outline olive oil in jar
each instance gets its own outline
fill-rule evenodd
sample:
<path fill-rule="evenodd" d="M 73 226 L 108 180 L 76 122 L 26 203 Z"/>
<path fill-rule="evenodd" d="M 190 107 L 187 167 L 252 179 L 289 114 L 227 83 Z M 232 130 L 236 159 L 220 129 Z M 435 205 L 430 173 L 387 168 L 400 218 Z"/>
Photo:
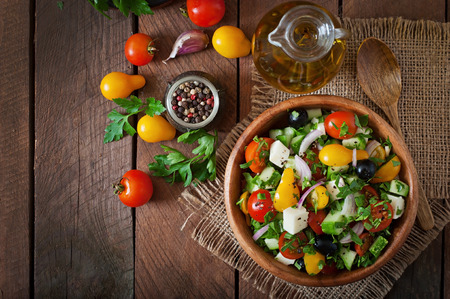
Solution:
<path fill-rule="evenodd" d="M 266 14 L 261 20 L 253 37 L 252 53 L 255 65 L 263 78 L 273 86 L 285 92 L 299 94 L 312 92 L 324 86 L 337 74 L 345 56 L 346 43 L 344 38 L 348 36 L 348 31 L 341 29 L 338 20 L 327 11 L 319 6 L 311 3 L 300 1 L 296 1 L 279 5 Z"/>

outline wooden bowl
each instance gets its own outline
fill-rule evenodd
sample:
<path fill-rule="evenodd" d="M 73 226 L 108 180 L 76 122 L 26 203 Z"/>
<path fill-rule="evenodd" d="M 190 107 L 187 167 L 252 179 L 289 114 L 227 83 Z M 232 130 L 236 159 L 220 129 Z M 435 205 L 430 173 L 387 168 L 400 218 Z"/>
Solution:
<path fill-rule="evenodd" d="M 283 102 L 265 111 L 250 124 L 237 141 L 232 151 L 227 164 L 224 184 L 225 202 L 227 214 L 231 227 L 238 241 L 247 254 L 259 265 L 274 275 L 289 282 L 306 286 L 337 286 L 357 281 L 364 278 L 378 270 L 392 258 L 404 243 L 410 232 L 415 220 L 418 203 L 417 174 L 413 164 L 411 156 L 403 140 L 390 125 L 372 110 L 356 102 L 338 96 L 305 96 L 291 99 Z M 344 270 L 334 275 L 323 275 L 311 276 L 291 266 L 287 266 L 275 260 L 272 254 L 266 252 L 253 241 L 251 229 L 246 224 L 245 217 L 236 203 L 240 196 L 242 190 L 240 184 L 242 174 L 239 165 L 245 162 L 244 155 L 246 145 L 250 143 L 254 136 L 268 136 L 269 129 L 276 128 L 281 128 L 287 125 L 288 109 L 303 108 L 320 108 L 328 110 L 344 110 L 353 112 L 359 115 L 369 115 L 369 125 L 373 130 L 375 135 L 385 140 L 388 136 L 393 145 L 393 150 L 400 159 L 402 166 L 399 178 L 410 186 L 410 191 L 406 201 L 406 208 L 403 216 L 395 220 L 391 226 L 392 234 L 389 239 L 389 243 L 375 263 L 367 268 L 361 268 L 350 271 Z"/>

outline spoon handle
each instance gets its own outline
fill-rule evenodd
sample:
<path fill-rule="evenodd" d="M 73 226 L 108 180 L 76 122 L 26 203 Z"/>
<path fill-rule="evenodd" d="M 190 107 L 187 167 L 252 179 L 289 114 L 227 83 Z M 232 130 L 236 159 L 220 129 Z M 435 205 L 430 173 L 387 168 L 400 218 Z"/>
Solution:
<path fill-rule="evenodd" d="M 418 187 L 419 193 L 419 200 L 418 204 L 417 217 L 420 227 L 424 230 L 429 230 L 433 228 L 434 226 L 434 218 L 425 193 L 422 187 L 422 185 L 419 181 Z"/>
<path fill-rule="evenodd" d="M 395 103 L 389 106 L 384 109 L 383 110 L 387 116 L 391 123 L 393 128 L 399 133 L 399 135 L 403 137 L 403 135 L 400 124 L 398 113 L 397 102 L 395 102 Z"/>
<path fill-rule="evenodd" d="M 421 228 L 424 230 L 431 230 L 434 226 L 434 218 L 430 207 L 425 193 L 420 182 L 418 184 L 419 198 L 417 214 L 417 219 Z M 397 103 L 389 106 L 383 109 L 385 113 L 390 121 L 394 129 L 398 132 L 400 136 L 404 139 L 401 129 L 398 114 Z"/>

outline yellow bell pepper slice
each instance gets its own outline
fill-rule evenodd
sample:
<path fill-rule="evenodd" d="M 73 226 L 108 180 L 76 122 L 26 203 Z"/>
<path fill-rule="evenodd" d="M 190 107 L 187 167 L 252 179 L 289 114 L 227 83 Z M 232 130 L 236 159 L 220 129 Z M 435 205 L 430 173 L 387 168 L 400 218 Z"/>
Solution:
<path fill-rule="evenodd" d="M 300 197 L 300 192 L 296 183 L 296 180 L 294 176 L 294 172 L 292 168 L 286 168 L 283 172 L 279 185 L 276 190 L 273 201 L 274 207 L 277 211 L 282 212 L 286 209 L 293 206 L 297 204 Z"/>

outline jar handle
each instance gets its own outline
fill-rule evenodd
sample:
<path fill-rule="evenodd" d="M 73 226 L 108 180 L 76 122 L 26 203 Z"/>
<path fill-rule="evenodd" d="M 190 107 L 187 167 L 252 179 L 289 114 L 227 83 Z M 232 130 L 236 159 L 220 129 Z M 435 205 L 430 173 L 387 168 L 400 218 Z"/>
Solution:
<path fill-rule="evenodd" d="M 352 33 L 348 30 L 344 28 L 335 28 L 335 38 L 338 39 L 346 39 L 350 38 L 351 34 Z"/>

